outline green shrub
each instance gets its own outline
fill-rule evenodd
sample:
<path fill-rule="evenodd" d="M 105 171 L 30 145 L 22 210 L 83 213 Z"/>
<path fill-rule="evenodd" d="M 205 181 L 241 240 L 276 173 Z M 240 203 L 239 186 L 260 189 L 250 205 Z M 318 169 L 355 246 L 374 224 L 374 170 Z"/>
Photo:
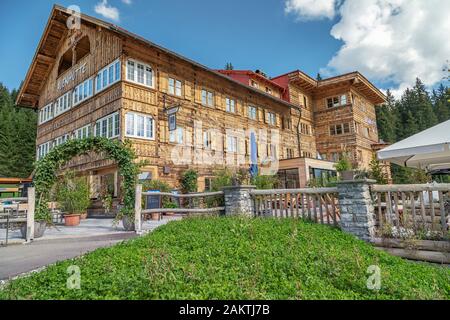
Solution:
<path fill-rule="evenodd" d="M 257 175 L 251 179 L 251 184 L 256 186 L 256 188 L 261 190 L 263 189 L 267 190 L 268 189 L 273 189 L 277 186 L 278 182 L 278 178 L 277 176 Z"/>
<path fill-rule="evenodd" d="M 448 268 L 410 262 L 383 252 L 334 228 L 293 219 L 252 219 L 228 218 L 195 218 L 169 223 L 146 236 L 111 247 L 100 249 L 79 258 L 58 263 L 41 272 L 10 282 L 0 293 L 0 299 L 300 299 L 450 299 L 450 272 Z M 81 271 L 81 290 L 67 289 L 68 266 L 77 265 Z M 369 266 L 378 266 L 381 271 L 381 287 L 380 291 L 367 289 Z"/>
<path fill-rule="evenodd" d="M 74 171 L 67 171 L 63 176 L 58 182 L 56 188 L 56 195 L 57 201 L 61 207 L 64 213 L 73 214 L 85 213 L 90 204 L 90 194 L 89 185 L 87 181 L 86 177 L 76 177 Z"/>
<path fill-rule="evenodd" d="M 198 175 L 197 171 L 191 169 L 183 173 L 181 181 L 181 189 L 183 193 L 194 193 L 198 191 Z"/>

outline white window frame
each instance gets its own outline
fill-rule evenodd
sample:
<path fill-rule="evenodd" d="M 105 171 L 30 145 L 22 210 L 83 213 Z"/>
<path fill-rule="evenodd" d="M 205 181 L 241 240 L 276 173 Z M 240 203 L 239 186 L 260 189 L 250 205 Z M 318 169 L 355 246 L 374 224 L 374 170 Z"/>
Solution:
<path fill-rule="evenodd" d="M 116 60 L 100 70 L 96 75 L 95 77 L 94 90 L 95 94 L 101 92 L 109 87 L 113 85 L 121 80 L 121 63 L 120 59 L 116 59 Z M 110 73 L 111 67 L 114 74 L 112 78 L 114 79 L 111 83 L 110 81 L 110 77 L 111 79 Z M 120 65 L 119 66 L 118 69 L 116 64 Z M 106 85 L 105 82 L 105 77 L 106 79 Z"/>
<path fill-rule="evenodd" d="M 39 112 L 39 124 L 42 124 L 47 122 L 54 118 L 54 105 L 55 104 L 51 103 L 42 108 Z"/>
<path fill-rule="evenodd" d="M 276 126 L 276 114 L 272 112 L 268 112 L 268 124 L 274 126 Z"/>
<path fill-rule="evenodd" d="M 253 106 L 248 106 L 248 117 L 251 119 L 256 121 L 257 119 L 258 114 L 257 107 Z"/>
<path fill-rule="evenodd" d="M 154 89 L 155 83 L 155 72 L 154 68 L 150 65 L 131 58 L 128 58 L 126 62 L 126 80 L 133 83 Z M 129 62 L 130 62 L 134 63 L 133 78 L 133 79 L 130 78 L 129 69 Z M 139 77 L 139 67 L 142 67 L 144 72 L 142 80 L 144 81 L 140 82 L 138 81 Z M 149 82 L 149 78 L 148 73 L 152 74 L 151 75 L 150 80 L 150 85 Z"/>
<path fill-rule="evenodd" d="M 70 138 L 70 134 L 65 134 L 61 136 L 60 136 L 55 139 L 54 140 L 54 147 L 57 147 L 63 144 L 69 140 Z"/>
<path fill-rule="evenodd" d="M 202 89 L 201 94 L 201 99 L 202 105 L 210 107 L 214 107 L 214 92 L 210 91 L 206 89 Z"/>
<path fill-rule="evenodd" d="M 237 153 L 238 151 L 238 138 L 235 136 L 227 136 L 227 152 L 230 153 Z"/>
<path fill-rule="evenodd" d="M 236 102 L 235 100 L 230 98 L 226 98 L 226 111 L 230 113 L 236 113 Z"/>
<path fill-rule="evenodd" d="M 37 160 L 39 160 L 46 156 L 53 148 L 53 141 L 49 141 L 45 143 L 38 146 L 37 155 Z"/>
<path fill-rule="evenodd" d="M 82 139 L 91 137 L 93 133 L 92 130 L 92 125 L 90 124 L 87 125 L 78 129 L 74 131 L 73 136 L 74 139 Z"/>
<path fill-rule="evenodd" d="M 169 77 L 168 80 L 168 93 L 175 96 L 180 97 L 182 96 L 182 88 L 183 86 L 182 81 L 175 78 Z M 172 85 L 171 86 L 171 81 L 174 84 Z"/>
<path fill-rule="evenodd" d="M 125 116 L 125 135 L 128 137 L 147 140 L 155 140 L 155 122 L 154 118 L 150 115 L 132 112 L 127 112 Z M 138 135 L 138 117 L 142 117 L 144 122 L 144 128 L 143 130 L 144 136 Z M 147 136 L 149 123 L 148 120 L 150 120 L 151 126 L 151 136 Z M 130 117 L 132 117 L 133 127 L 129 128 L 129 124 Z M 131 129 L 132 129 L 132 133 L 129 133 L 129 129 Z"/>
<path fill-rule="evenodd" d="M 60 115 L 66 112 L 72 108 L 72 91 L 68 91 L 57 99 L 54 105 L 54 113 L 55 117 Z"/>
<path fill-rule="evenodd" d="M 184 142 L 184 128 L 182 127 L 177 127 L 177 129 L 169 132 L 169 141 L 170 143 L 179 144 L 183 144 Z"/>
<path fill-rule="evenodd" d="M 94 131 L 94 135 L 97 137 L 104 137 L 109 139 L 113 139 L 119 137 L 120 135 L 120 117 L 118 112 L 114 112 L 114 113 L 99 119 L 96 121 Z M 106 121 L 106 135 L 107 136 L 103 135 L 104 130 L 103 129 L 104 125 L 103 125 Z M 108 132 L 110 127 L 109 125 L 111 122 L 111 137 Z M 116 119 L 117 117 L 118 121 L 116 123 Z"/>
<path fill-rule="evenodd" d="M 94 78 L 89 78 L 74 88 L 72 95 L 73 99 L 72 104 L 73 107 L 78 105 L 90 98 L 94 95 Z M 80 94 L 80 89 L 81 91 L 81 97 Z"/>
<path fill-rule="evenodd" d="M 204 149 L 209 150 L 213 149 L 212 148 L 212 136 L 211 131 L 207 130 L 209 131 L 204 131 L 203 136 L 203 143 Z"/>

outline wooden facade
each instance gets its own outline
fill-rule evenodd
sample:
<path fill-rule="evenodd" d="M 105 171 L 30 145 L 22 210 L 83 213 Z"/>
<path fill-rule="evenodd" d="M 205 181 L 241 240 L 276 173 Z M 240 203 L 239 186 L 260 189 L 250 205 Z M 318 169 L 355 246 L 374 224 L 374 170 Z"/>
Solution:
<path fill-rule="evenodd" d="M 146 160 L 149 164 L 142 171 L 152 178 L 164 180 L 177 188 L 181 172 L 189 168 L 198 169 L 200 190 L 206 186 L 206 179 L 213 176 L 215 169 L 222 167 L 249 167 L 251 154 L 250 131 L 257 133 L 257 154 L 259 163 L 269 158 L 286 159 L 301 157 L 312 158 L 341 150 L 343 145 L 363 152 L 361 163 L 366 165 L 371 151 L 370 145 L 378 141 L 376 128 L 368 138 L 362 137 L 353 126 L 358 123 L 365 124 L 365 117 L 375 120 L 374 105 L 385 101 L 381 94 L 358 74 L 342 81 L 314 82 L 295 73 L 270 80 L 263 75 L 246 74 L 248 80 L 240 80 L 225 72 L 214 71 L 106 22 L 82 15 L 80 28 L 70 29 L 66 24 L 71 12 L 55 5 L 18 99 L 18 104 L 35 108 L 40 112 L 37 136 L 38 156 L 43 155 L 56 143 L 88 134 L 131 141 L 139 160 Z M 67 165 L 87 175 L 93 184 L 101 184 L 103 175 L 112 175 L 116 190 L 120 182 L 116 165 L 98 153 L 75 158 Z M 348 121 L 352 126 L 352 134 L 340 137 L 330 137 L 329 124 L 337 121 Z M 325 107 L 329 96 L 344 93 L 348 96 L 348 105 L 329 110 Z M 176 115 L 177 130 L 169 132 L 169 115 L 171 108 L 178 108 Z M 357 86 L 354 78 L 362 78 L 363 87 Z M 366 109 L 350 101 L 359 101 Z M 252 86 L 252 78 L 259 87 Z"/>

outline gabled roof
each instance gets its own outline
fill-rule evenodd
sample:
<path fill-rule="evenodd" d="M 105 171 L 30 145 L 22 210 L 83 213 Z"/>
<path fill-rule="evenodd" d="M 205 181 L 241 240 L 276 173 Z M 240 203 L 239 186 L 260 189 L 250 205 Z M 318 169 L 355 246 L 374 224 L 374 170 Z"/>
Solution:
<path fill-rule="evenodd" d="M 39 94 L 54 64 L 60 43 L 67 31 L 66 22 L 71 13 L 68 9 L 58 5 L 54 5 L 43 34 L 23 84 L 20 90 L 16 101 L 18 105 L 37 108 Z M 232 83 L 245 88 L 254 93 L 263 96 L 289 108 L 298 108 L 297 106 L 252 87 L 244 84 L 216 71 L 185 57 L 149 41 L 118 26 L 82 13 L 80 18 L 83 22 L 92 24 L 96 26 L 104 28 L 126 38 L 131 38 L 147 46 L 160 50 L 160 51 L 184 61 L 192 65 L 197 68 L 212 74 Z"/>
<path fill-rule="evenodd" d="M 319 89 L 324 89 L 342 84 L 348 82 L 375 104 L 381 104 L 386 102 L 386 96 L 366 78 L 362 74 L 357 71 L 321 80 L 316 80 L 299 70 L 297 70 L 272 78 L 271 81 L 277 81 L 284 77 L 288 77 L 289 81 L 294 83 L 307 92 L 314 93 L 318 93 Z"/>
<path fill-rule="evenodd" d="M 281 90 L 284 90 L 285 88 L 277 83 L 257 72 L 255 72 L 251 70 L 215 70 L 218 72 L 225 75 L 245 75 L 250 77 L 256 78 L 275 87 L 276 87 Z"/>

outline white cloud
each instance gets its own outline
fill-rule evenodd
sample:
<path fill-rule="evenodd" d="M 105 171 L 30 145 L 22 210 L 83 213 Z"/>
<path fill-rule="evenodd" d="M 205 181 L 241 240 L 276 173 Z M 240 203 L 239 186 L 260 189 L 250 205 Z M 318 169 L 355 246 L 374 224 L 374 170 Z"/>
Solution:
<path fill-rule="evenodd" d="M 450 57 L 450 42 L 448 38 L 450 34 L 450 20 L 447 15 L 450 10 L 450 1 L 431 0 L 346 0 L 339 5 L 337 13 L 340 17 L 340 21 L 332 27 L 331 33 L 333 37 L 342 41 L 343 45 L 322 72 L 331 75 L 358 70 L 372 80 L 376 80 L 387 85 L 394 84 L 393 92 L 397 94 L 407 87 L 413 85 L 417 76 L 427 85 L 431 86 L 441 81 L 445 74 L 441 68 Z M 293 1 L 289 0 L 287 4 Z"/>
<path fill-rule="evenodd" d="M 328 18 L 331 19 L 335 16 L 335 9 L 339 0 L 287 0 L 285 6 L 285 12 L 289 14 L 290 13 L 296 14 L 300 20 L 308 20 Z"/>
<path fill-rule="evenodd" d="M 115 7 L 109 5 L 107 0 L 103 0 L 95 5 L 95 12 L 99 14 L 108 19 L 110 19 L 117 22 L 119 21 L 119 10 Z"/>

